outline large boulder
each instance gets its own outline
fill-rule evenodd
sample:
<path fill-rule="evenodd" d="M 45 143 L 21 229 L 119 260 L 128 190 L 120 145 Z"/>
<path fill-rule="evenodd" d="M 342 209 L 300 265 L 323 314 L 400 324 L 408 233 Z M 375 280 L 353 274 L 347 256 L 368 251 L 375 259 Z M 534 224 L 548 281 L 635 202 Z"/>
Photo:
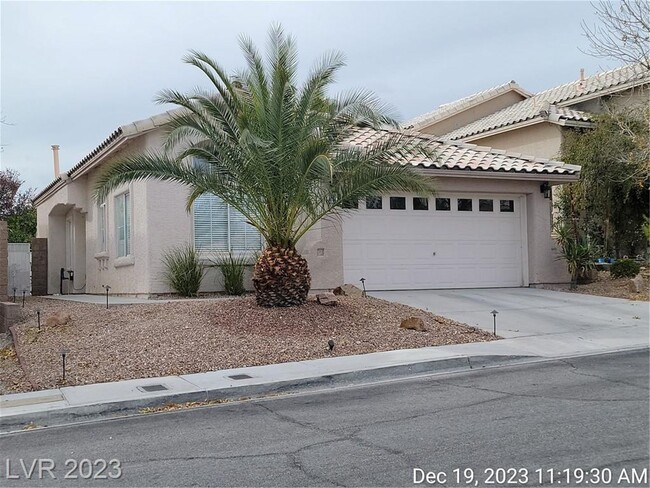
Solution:
<path fill-rule="evenodd" d="M 416 317 L 410 317 L 401 321 L 400 327 L 405 329 L 418 331 L 421 332 L 425 332 L 427 331 L 426 327 L 422 318 Z"/>
<path fill-rule="evenodd" d="M 629 281 L 629 291 L 633 293 L 640 293 L 644 291 L 644 280 L 641 274 L 639 272 L 634 278 Z"/>
<path fill-rule="evenodd" d="M 316 295 L 316 299 L 319 304 L 327 306 L 334 306 L 338 305 L 338 300 L 334 294 L 330 293 L 326 293 L 324 294 L 320 294 Z"/>
<path fill-rule="evenodd" d="M 56 312 L 46 318 L 45 323 L 46 326 L 62 326 L 68 324 L 71 320 L 71 314 L 64 312 Z"/>
<path fill-rule="evenodd" d="M 351 284 L 345 284 L 338 287 L 334 288 L 333 293 L 334 295 L 354 297 L 363 297 L 363 291 L 357 287 Z"/>

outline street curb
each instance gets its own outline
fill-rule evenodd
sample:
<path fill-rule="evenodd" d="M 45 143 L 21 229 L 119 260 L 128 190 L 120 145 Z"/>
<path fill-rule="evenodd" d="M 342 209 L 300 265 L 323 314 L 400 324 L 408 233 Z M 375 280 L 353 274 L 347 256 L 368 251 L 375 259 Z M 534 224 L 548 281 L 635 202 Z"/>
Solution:
<path fill-rule="evenodd" d="M 23 429 L 27 423 L 33 423 L 40 427 L 57 425 L 103 418 L 113 418 L 138 413 L 144 408 L 162 406 L 169 403 L 202 402 L 211 401 L 232 401 L 277 395 L 337 388 L 356 384 L 381 381 L 389 379 L 397 379 L 420 374 L 436 374 L 478 370 L 489 367 L 522 363 L 537 359 L 537 356 L 506 356 L 480 355 L 478 356 L 463 356 L 382 367 L 364 370 L 357 370 L 282 381 L 274 381 L 253 385 L 244 385 L 136 399 L 76 406 L 71 406 L 37 412 L 9 415 L 0 419 L 0 433 L 6 433 Z"/>

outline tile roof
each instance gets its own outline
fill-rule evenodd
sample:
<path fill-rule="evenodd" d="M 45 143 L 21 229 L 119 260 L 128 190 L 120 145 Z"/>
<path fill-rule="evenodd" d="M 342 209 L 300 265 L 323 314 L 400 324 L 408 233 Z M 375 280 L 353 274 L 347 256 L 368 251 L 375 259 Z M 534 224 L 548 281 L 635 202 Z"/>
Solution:
<path fill-rule="evenodd" d="M 455 170 L 464 170 L 540 174 L 573 175 L 577 178 L 582 167 L 551 160 L 478 146 L 472 144 L 441 141 L 435 137 L 415 132 L 407 132 L 406 136 L 419 143 L 424 142 L 425 146 L 436 154 L 435 161 L 419 153 L 414 153 L 412 157 L 402 163 L 434 169 Z M 346 142 L 350 144 L 364 147 L 377 142 L 392 132 L 385 130 L 379 130 L 368 128 L 358 129 Z"/>
<path fill-rule="evenodd" d="M 568 120 L 587 120 L 588 114 L 566 109 L 566 106 L 576 103 L 581 99 L 587 99 L 594 98 L 608 92 L 621 90 L 640 85 L 650 83 L 650 72 L 639 63 L 621 67 L 580 80 L 572 82 L 538 93 L 531 97 L 441 136 L 444 140 L 456 140 L 460 139 L 517 123 L 542 117 L 540 112 L 550 105 L 556 105 L 561 118 Z"/>
<path fill-rule="evenodd" d="M 513 90 L 527 98 L 533 95 L 523 89 L 514 80 L 507 83 L 488 89 L 440 106 L 432 111 L 414 118 L 404 124 L 405 127 L 411 127 L 417 130 L 434 122 L 444 119 L 462 111 L 477 105 L 482 102 Z"/>
<path fill-rule="evenodd" d="M 114 130 L 110 135 L 77 163 L 69 171 L 61 173 L 64 177 L 58 176 L 34 197 L 33 201 L 37 200 L 46 193 L 58 183 L 64 180 L 72 177 L 93 161 L 95 157 L 102 153 L 105 149 L 118 140 L 124 138 L 131 138 L 152 130 L 165 124 L 169 119 L 172 114 L 176 113 L 180 109 L 175 109 L 138 121 L 123 125 Z"/>

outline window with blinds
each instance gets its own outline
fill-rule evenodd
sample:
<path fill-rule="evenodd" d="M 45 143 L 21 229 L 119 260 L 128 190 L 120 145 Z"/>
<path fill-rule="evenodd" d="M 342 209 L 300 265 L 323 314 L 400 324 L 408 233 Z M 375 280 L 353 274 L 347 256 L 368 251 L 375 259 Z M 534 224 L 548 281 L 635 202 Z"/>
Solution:
<path fill-rule="evenodd" d="M 105 202 L 98 205 L 98 242 L 99 246 L 98 251 L 101 252 L 107 252 L 107 225 L 106 204 Z"/>
<path fill-rule="evenodd" d="M 194 245 L 197 250 L 211 252 L 231 252 L 256 251 L 262 249 L 262 238 L 257 229 L 248 223 L 246 219 L 241 213 L 224 202 L 217 196 L 210 194 L 205 194 L 195 200 L 193 207 L 194 235 Z M 194 157 L 193 164 L 197 167 L 201 167 L 209 171 L 210 167 L 206 161 Z"/>
<path fill-rule="evenodd" d="M 131 230 L 131 212 L 130 195 L 128 191 L 115 197 L 115 222 L 117 249 L 117 256 L 121 257 L 129 255 L 131 252 L 130 234 Z"/>
<path fill-rule="evenodd" d="M 243 215 L 238 211 L 222 201 L 219 197 L 211 194 L 205 194 L 197 199 L 193 205 L 194 227 L 194 245 L 197 250 L 210 252 L 227 251 L 233 252 L 242 251 L 256 251 L 262 249 L 262 239 L 257 229 L 248 223 Z"/>

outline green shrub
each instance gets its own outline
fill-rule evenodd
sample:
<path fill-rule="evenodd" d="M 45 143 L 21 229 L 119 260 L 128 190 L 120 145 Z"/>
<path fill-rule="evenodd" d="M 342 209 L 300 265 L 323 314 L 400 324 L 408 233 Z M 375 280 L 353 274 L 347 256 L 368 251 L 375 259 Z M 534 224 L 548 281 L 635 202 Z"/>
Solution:
<path fill-rule="evenodd" d="M 587 281 L 588 272 L 595 267 L 593 260 L 595 252 L 589 242 L 581 239 L 576 239 L 568 226 L 560 224 L 555 227 L 557 239 L 561 249 L 560 258 L 566 261 L 568 271 L 571 275 L 571 288 L 575 288 L 577 283 L 583 283 Z"/>
<path fill-rule="evenodd" d="M 610 269 L 610 273 L 613 278 L 618 278 L 627 277 L 631 278 L 637 275 L 640 271 L 640 264 L 633 260 L 629 259 L 622 259 L 616 261 L 611 265 Z"/>
<path fill-rule="evenodd" d="M 170 249 L 163 254 L 162 261 L 165 267 L 164 276 L 167 283 L 178 293 L 183 296 L 190 297 L 198 296 L 198 292 L 204 275 L 204 267 L 200 262 L 198 254 L 191 244 L 186 244 L 181 246 Z"/>
<path fill-rule="evenodd" d="M 219 268 L 223 276 L 223 284 L 225 292 L 229 295 L 242 295 L 246 291 L 244 285 L 244 274 L 246 266 L 250 266 L 250 259 L 243 255 L 235 256 L 231 253 L 219 255 L 213 262 L 215 266 Z"/>

